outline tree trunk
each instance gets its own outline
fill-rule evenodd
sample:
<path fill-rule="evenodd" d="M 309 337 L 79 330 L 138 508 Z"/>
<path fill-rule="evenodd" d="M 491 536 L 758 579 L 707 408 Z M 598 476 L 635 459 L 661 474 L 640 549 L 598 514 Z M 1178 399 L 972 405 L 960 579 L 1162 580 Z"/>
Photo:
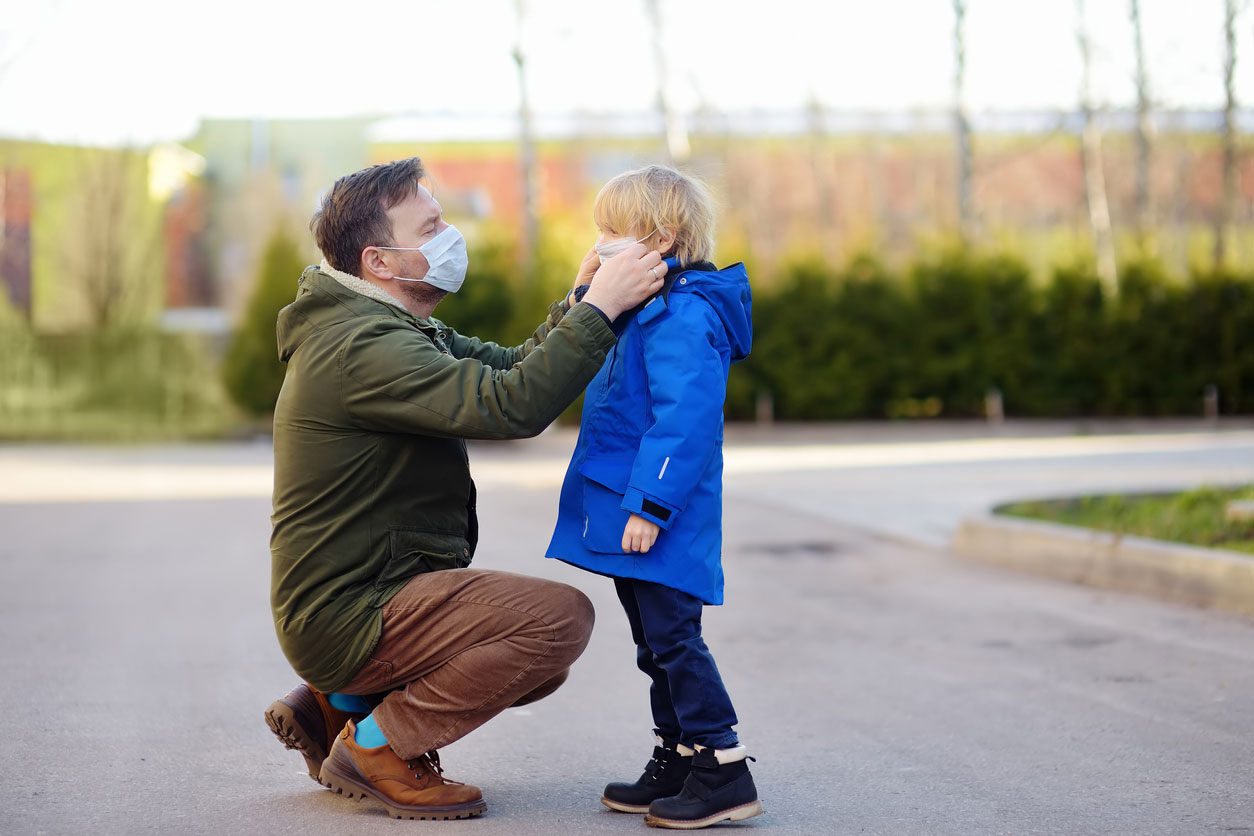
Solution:
<path fill-rule="evenodd" d="M 1115 295 L 1118 291 L 1117 270 L 1104 175 L 1101 144 L 1102 137 L 1092 100 L 1090 85 L 1091 66 L 1090 47 L 1086 23 L 1084 0 L 1077 0 L 1077 35 L 1082 61 L 1082 79 L 1081 102 L 1083 125 L 1081 141 L 1081 154 L 1089 219 L 1095 250 L 1098 276 L 1108 294 Z"/>
<path fill-rule="evenodd" d="M 530 282 L 535 268 L 535 255 L 537 247 L 538 226 L 536 201 L 535 172 L 536 165 L 532 119 L 527 88 L 525 54 L 523 48 L 524 23 L 526 15 L 525 0 L 516 0 L 517 36 L 513 57 L 516 65 L 519 89 L 519 141 L 520 169 L 523 203 L 523 230 L 521 251 L 522 273 L 526 281 Z"/>
<path fill-rule="evenodd" d="M 969 241 L 973 234 L 972 179 L 972 156 L 970 124 L 965 92 L 965 0 L 954 0 L 955 24 L 953 39 L 955 58 L 954 99 L 954 124 L 957 159 L 956 191 L 959 233 L 964 243 Z"/>
<path fill-rule="evenodd" d="M 809 121 L 810 166 L 814 186 L 817 209 L 817 235 L 824 256 L 834 262 L 839 260 L 839 253 L 834 202 L 829 171 L 830 150 L 824 122 L 824 109 L 818 99 L 812 95 L 807 110 Z"/>
<path fill-rule="evenodd" d="M 1136 170 L 1136 218 L 1137 234 L 1143 256 L 1152 256 L 1157 252 L 1155 231 L 1156 221 L 1150 176 L 1152 152 L 1151 142 L 1155 131 L 1151 111 L 1139 0 L 1131 0 L 1130 16 L 1133 28 L 1136 65 L 1137 114 L 1136 133 L 1137 147 Z"/>
<path fill-rule="evenodd" d="M 1223 119 L 1223 190 L 1220 208 L 1217 214 L 1214 238 L 1214 264 L 1217 269 L 1232 261 L 1235 257 L 1235 235 L 1233 226 L 1236 212 L 1238 185 L 1235 118 L 1236 108 L 1234 77 L 1236 60 L 1235 31 L 1236 8 L 1234 0 L 1225 0 L 1225 22 L 1224 27 L 1225 53 L 1224 70 L 1225 104 Z"/>
<path fill-rule="evenodd" d="M 663 123 L 664 133 L 664 145 L 669 161 L 673 163 L 686 161 L 690 153 L 688 134 L 682 118 L 674 110 L 666 93 L 668 81 L 664 50 L 661 37 L 662 29 L 658 4 L 659 0 L 647 0 L 646 5 L 650 18 L 657 82 L 657 107 Z"/>

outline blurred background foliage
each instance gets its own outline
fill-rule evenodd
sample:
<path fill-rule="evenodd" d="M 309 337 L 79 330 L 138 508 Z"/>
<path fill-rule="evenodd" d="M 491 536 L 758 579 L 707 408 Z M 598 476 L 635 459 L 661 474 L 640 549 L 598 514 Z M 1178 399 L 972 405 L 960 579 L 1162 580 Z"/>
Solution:
<path fill-rule="evenodd" d="M 237 432 L 239 417 L 231 408 L 217 379 L 217 359 L 207 352 L 203 340 L 146 326 L 66 334 L 34 334 L 9 311 L 2 315 L 6 327 L 0 328 L 0 351 L 5 359 L 0 365 L 0 438 L 15 440 L 79 440 L 142 441 L 166 439 L 218 438 Z"/>
<path fill-rule="evenodd" d="M 1254 157 L 1241 144 L 1227 169 L 1227 136 L 1182 130 L 1157 135 L 1148 193 L 1135 188 L 1139 156 L 1130 135 L 1112 132 L 1104 147 L 1111 261 L 1099 253 L 1078 137 L 1061 128 L 1041 136 L 980 135 L 967 220 L 960 217 L 952 137 L 935 133 L 756 136 L 692 133 L 686 159 L 675 161 L 657 137 L 579 137 L 536 144 L 529 181 L 514 142 L 369 142 L 366 120 L 306 124 L 208 121 L 188 144 L 103 150 L 0 139 L 0 439 L 142 439 L 225 437 L 266 431 L 283 374 L 273 335 L 277 311 L 292 299 L 303 267 L 320 260 L 306 226 L 316 200 L 336 177 L 374 162 L 420 154 L 446 214 L 468 237 L 471 264 L 463 290 L 441 302 L 435 316 L 462 332 L 513 345 L 529 337 L 553 300 L 563 296 L 596 232 L 589 211 L 599 185 L 620 171 L 665 159 L 709 182 L 719 202 L 716 261 L 745 261 L 754 287 L 755 345 L 750 358 L 732 369 L 726 409 L 729 421 L 1254 415 Z"/>
<path fill-rule="evenodd" d="M 752 419 L 758 398 L 771 397 L 776 418 L 788 420 L 986 416 L 993 396 L 1003 414 L 1025 417 L 1201 415 L 1208 387 L 1221 398 L 1222 412 L 1254 412 L 1254 352 L 1249 351 L 1249 335 L 1254 334 L 1254 279 L 1224 271 L 1203 272 L 1183 279 L 1168 277 L 1152 262 L 1128 266 L 1117 298 L 1105 296 L 1096 272 L 1073 266 L 1057 268 L 1041 281 L 1033 281 L 1023 263 L 1013 257 L 958 250 L 893 271 L 865 257 L 841 271 L 811 261 L 794 266 L 777 284 L 756 290 L 754 354 L 734 370 L 727 411 L 730 418 Z"/>
<path fill-rule="evenodd" d="M 818 255 L 800 256 L 754 287 L 755 340 L 752 355 L 732 369 L 726 409 L 728 420 L 790 420 L 966 418 L 986 416 L 993 396 L 1006 415 L 1021 417 L 1202 415 L 1209 386 L 1223 414 L 1254 413 L 1254 276 L 1219 268 L 1173 277 L 1153 260 L 1125 264 L 1117 297 L 1106 294 L 1094 269 L 1079 260 L 1035 278 L 1021 258 L 956 247 L 894 267 L 868 253 L 834 266 Z M 226 345 L 202 335 L 170 333 L 153 325 L 130 324 L 60 333 L 38 333 L 8 305 L 0 308 L 0 435 L 11 439 L 82 438 L 122 440 L 222 436 L 264 430 L 283 378 L 274 338 L 276 313 L 293 298 L 297 279 L 308 261 L 284 227 L 270 236 L 249 299 Z M 514 244 L 503 231 L 487 231 L 472 243 L 469 273 L 463 291 L 442 301 L 436 316 L 459 330 L 513 344 L 528 338 L 552 300 L 564 295 L 582 254 L 553 224 L 541 237 L 531 273 L 521 271 Z M 577 419 L 577 406 L 563 420 Z"/>
<path fill-rule="evenodd" d="M 0 137 L 0 439 L 131 439 L 227 436 L 265 431 L 284 370 L 275 355 L 274 322 L 304 267 L 320 259 L 306 227 L 312 210 L 336 178 L 378 162 L 419 155 L 447 218 L 464 230 L 472 250 L 465 289 L 443 302 L 435 315 L 460 331 L 511 344 L 524 340 L 567 286 L 596 233 L 589 212 L 599 186 L 617 173 L 649 163 L 668 162 L 707 181 L 719 202 L 717 261 L 745 261 L 754 286 L 756 345 L 731 375 L 726 412 L 730 420 L 822 420 L 1253 414 L 1254 112 L 1240 101 L 1252 11 L 1237 0 L 1210 0 L 1185 13 L 1168 3 L 985 6 L 919 2 L 913 16 L 933 23 L 902 30 L 896 12 L 795 4 L 760 26 L 746 26 L 745 8 L 717 6 L 730 43 L 783 43 L 788 56 L 751 96 L 742 81 L 725 97 L 700 93 L 746 66 L 734 56 L 676 48 L 714 5 L 651 1 L 624 5 L 617 21 L 638 37 L 605 38 L 596 17 L 559 4 L 499 3 L 483 38 L 457 51 L 495 91 L 517 90 L 493 104 L 459 94 L 458 76 L 421 95 L 384 74 L 385 108 L 348 116 L 320 106 L 303 118 L 276 118 L 276 101 L 240 108 L 241 118 L 211 118 L 191 88 L 166 103 L 198 115 L 194 131 L 112 148 L 58 143 L 142 135 L 120 106 L 113 126 L 81 117 L 84 101 L 50 96 L 8 74 L 48 52 L 25 48 L 45 36 L 86 32 L 67 11 L 67 28 L 28 29 L 25 42 L 0 41 L 0 75 L 31 101 L 26 131 Z M 834 69 L 856 53 L 795 48 L 827 42 L 834 19 L 880 59 L 849 86 Z M 608 75 L 575 97 L 571 54 L 595 55 Z M 1007 14 L 1036 22 L 1020 54 L 999 58 Z M 640 66 L 617 67 L 620 46 L 652 45 Z M 248 86 L 298 93 L 271 72 Z M 301 22 L 335 28 L 324 15 Z"/>
<path fill-rule="evenodd" d="M 222 364 L 222 378 L 227 394 L 246 414 L 255 418 L 263 418 L 273 412 L 284 377 L 285 364 L 279 359 L 276 340 L 276 322 L 279 310 L 293 300 L 296 283 L 293 278 L 302 275 L 305 262 L 298 247 L 285 231 L 279 230 L 271 239 L 262 259 L 259 275 L 241 319 L 233 334 Z"/>

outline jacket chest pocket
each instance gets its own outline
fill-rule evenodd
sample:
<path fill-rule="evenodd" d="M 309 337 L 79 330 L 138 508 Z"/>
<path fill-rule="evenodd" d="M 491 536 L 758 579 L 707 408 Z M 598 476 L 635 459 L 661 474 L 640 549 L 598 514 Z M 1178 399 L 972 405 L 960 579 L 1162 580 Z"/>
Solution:
<path fill-rule="evenodd" d="M 461 535 L 399 527 L 394 527 L 389 530 L 389 554 L 387 562 L 376 578 L 375 587 L 381 589 L 426 572 L 467 567 L 471 561 L 469 542 Z"/>
<path fill-rule="evenodd" d="M 593 552 L 623 555 L 622 544 L 623 533 L 630 515 L 621 507 L 630 477 L 632 461 L 589 460 L 579 468 L 583 479 L 583 500 L 584 528 L 582 534 L 584 546 Z"/>

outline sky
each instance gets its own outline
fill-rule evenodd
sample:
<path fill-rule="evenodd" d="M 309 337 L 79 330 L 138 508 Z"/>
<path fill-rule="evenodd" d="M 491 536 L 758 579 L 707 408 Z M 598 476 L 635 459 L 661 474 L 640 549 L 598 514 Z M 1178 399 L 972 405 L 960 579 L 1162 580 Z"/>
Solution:
<path fill-rule="evenodd" d="M 521 93 L 513 51 L 521 45 L 531 109 L 542 114 L 641 112 L 656 106 L 658 75 L 647 0 L 407 0 L 358 0 L 330 5 L 282 0 L 223 0 L 194 4 L 177 0 L 5 0 L 0 20 L 0 137 L 89 144 L 148 144 L 188 138 L 203 118 L 324 118 L 402 114 L 449 116 L 516 113 Z M 905 112 L 949 107 L 953 100 L 953 0 L 658 0 L 667 98 L 678 112 L 805 108 L 812 101 L 833 109 Z M 974 112 L 1075 108 L 1081 81 L 1075 0 L 967 0 L 967 101 Z M 1140 0 L 1152 100 L 1163 108 L 1216 108 L 1222 106 L 1223 0 Z M 1103 106 L 1131 107 L 1135 100 L 1133 40 L 1128 0 L 1085 0 L 1085 16 L 1092 41 L 1094 101 Z M 1254 102 L 1254 8 L 1238 0 L 1238 102 Z"/>

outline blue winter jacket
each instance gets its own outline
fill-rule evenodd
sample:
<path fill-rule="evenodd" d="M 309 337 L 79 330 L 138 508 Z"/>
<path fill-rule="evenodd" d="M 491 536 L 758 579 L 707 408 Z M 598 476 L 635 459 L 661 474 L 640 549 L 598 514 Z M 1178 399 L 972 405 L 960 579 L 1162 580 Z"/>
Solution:
<path fill-rule="evenodd" d="M 743 263 L 718 270 L 703 262 L 694 269 L 669 270 L 665 290 L 627 320 L 619 340 L 586 391 L 578 441 L 562 487 L 557 521 L 546 555 L 607 576 L 648 580 L 686 592 L 709 604 L 722 604 L 721 530 L 723 410 L 729 366 L 747 356 L 752 342 L 751 293 Z M 649 553 L 623 553 L 621 544 L 624 528 L 632 512 L 657 524 L 662 530 Z"/>

